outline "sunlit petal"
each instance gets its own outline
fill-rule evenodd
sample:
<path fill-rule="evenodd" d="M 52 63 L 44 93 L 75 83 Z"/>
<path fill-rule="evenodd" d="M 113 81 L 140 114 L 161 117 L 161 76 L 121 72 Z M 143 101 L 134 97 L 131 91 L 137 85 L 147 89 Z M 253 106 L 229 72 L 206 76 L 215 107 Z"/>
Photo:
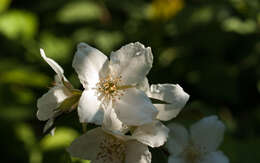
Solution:
<path fill-rule="evenodd" d="M 98 98 L 95 94 L 95 90 L 91 89 L 87 89 L 89 90 L 84 90 L 79 101 L 78 108 L 78 113 L 80 121 L 80 122 L 89 123 L 102 124 L 103 120 L 104 113 L 102 108 L 101 107 L 101 103 L 98 99 Z"/>
<path fill-rule="evenodd" d="M 64 77 L 63 72 L 64 74 L 64 71 L 60 65 L 52 59 L 47 57 L 43 49 L 40 49 L 40 52 L 41 56 L 49 65 L 57 74 L 59 78 L 59 79 L 61 82 Z"/>
<path fill-rule="evenodd" d="M 103 67 L 105 66 L 107 61 L 107 57 L 101 52 L 95 48 L 92 47 L 87 44 L 83 43 L 79 43 L 77 47 L 77 50 L 75 54 L 72 66 L 76 71 L 81 82 L 84 87 L 86 88 L 86 85 L 96 86 L 95 85 L 99 80 L 99 75 L 102 71 L 106 71 L 108 68 Z"/>
<path fill-rule="evenodd" d="M 122 82 L 126 85 L 128 85 L 137 84 L 143 80 L 150 70 L 152 66 L 153 58 L 152 52 L 150 47 L 145 48 L 143 44 L 137 42 L 135 43 L 131 43 L 124 46 L 115 52 L 112 52 L 110 58 L 110 66 L 112 74 L 113 75 L 118 76 L 122 76 Z"/>

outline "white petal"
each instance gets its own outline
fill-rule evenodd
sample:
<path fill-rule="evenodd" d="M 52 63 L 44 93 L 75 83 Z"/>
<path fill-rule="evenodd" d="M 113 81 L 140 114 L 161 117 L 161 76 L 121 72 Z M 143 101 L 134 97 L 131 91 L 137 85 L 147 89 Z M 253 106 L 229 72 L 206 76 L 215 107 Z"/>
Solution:
<path fill-rule="evenodd" d="M 203 157 L 201 161 L 198 162 L 200 163 L 229 163 L 229 161 L 227 157 L 220 151 L 216 151 L 218 152 L 212 152 Z"/>
<path fill-rule="evenodd" d="M 194 144 L 201 148 L 204 151 L 208 152 L 212 152 L 216 150 L 220 144 L 223 138 L 225 127 L 223 123 L 219 120 L 218 120 L 217 116 L 210 116 L 205 118 L 204 118 L 191 126 L 190 130 L 191 134 L 191 138 Z"/>
<path fill-rule="evenodd" d="M 69 91 L 63 86 L 57 86 L 53 87 L 45 94 L 37 100 L 37 108 L 38 106 L 37 117 L 38 119 L 44 121 L 49 119 L 54 116 L 54 110 L 59 107 L 59 106 L 65 99 L 71 95 Z"/>
<path fill-rule="evenodd" d="M 182 158 L 176 157 L 172 155 L 168 158 L 168 163 L 188 163 Z"/>
<path fill-rule="evenodd" d="M 156 85 L 151 85 L 150 90 L 150 91 L 148 94 L 148 96 L 154 98 L 170 103 L 171 104 L 155 104 L 155 105 L 159 112 L 157 118 L 157 119 L 165 121 L 167 121 L 177 116 L 188 100 L 189 99 L 189 95 L 177 84 L 176 85 L 172 84 L 158 84 Z"/>
<path fill-rule="evenodd" d="M 53 136 L 55 135 L 55 132 L 56 128 L 55 127 L 50 131 L 50 135 Z"/>
<path fill-rule="evenodd" d="M 157 110 L 152 104 L 149 98 L 142 91 L 138 90 L 135 88 L 130 88 L 125 91 L 123 97 L 122 95 L 120 99 L 115 102 L 114 108 L 117 115 L 119 119 L 120 120 L 127 125 L 131 125 L 138 126 L 147 123 L 151 123 L 155 118 L 158 112 Z"/>
<path fill-rule="evenodd" d="M 112 52 L 110 58 L 110 66 L 112 73 L 112 75 L 114 75 L 118 77 L 120 74 L 122 77 L 122 82 L 126 85 L 136 84 L 143 80 L 144 78 L 148 73 L 152 66 L 153 58 L 152 52 L 150 47 L 146 48 L 141 43 L 137 42 L 135 43 L 131 43 L 124 46 L 115 52 Z"/>
<path fill-rule="evenodd" d="M 104 70 L 108 70 L 108 68 L 103 67 L 108 64 L 106 64 L 107 60 L 107 57 L 101 52 L 95 48 L 92 47 L 87 44 L 83 43 L 79 43 L 77 47 L 77 50 L 74 57 L 72 66 L 76 71 L 81 82 L 84 87 L 86 88 L 86 85 L 96 86 L 95 85 L 99 80 L 99 74 Z"/>
<path fill-rule="evenodd" d="M 128 142 L 127 141 L 127 145 L 126 154 L 125 163 L 151 163 L 151 157 L 152 157 L 147 146 L 143 144 L 133 140 Z"/>
<path fill-rule="evenodd" d="M 59 75 L 58 74 L 54 76 L 54 79 L 55 85 L 64 86 L 64 81 L 70 84 L 67 78 L 63 75 L 63 79 L 60 79 Z"/>
<path fill-rule="evenodd" d="M 123 123 L 118 119 L 116 114 L 113 108 L 112 107 L 112 102 L 110 102 L 110 103 L 106 109 L 105 110 L 103 124 L 102 124 L 104 128 L 108 129 L 106 130 L 114 131 L 118 131 L 120 132 L 123 128 Z"/>
<path fill-rule="evenodd" d="M 55 118 L 53 117 L 51 118 L 45 123 L 43 131 L 45 133 L 51 126 L 52 128 L 52 126 L 54 123 Z M 51 134 L 52 136 L 52 132 L 50 132 Z M 53 132 L 54 134 L 54 131 Z"/>
<path fill-rule="evenodd" d="M 143 91 L 144 92 L 149 92 L 150 87 L 149 89 L 149 83 L 147 77 L 145 77 L 141 82 L 140 81 L 136 87 L 138 89 Z"/>
<path fill-rule="evenodd" d="M 165 126 L 159 121 L 154 121 L 154 122 L 140 126 L 135 130 L 132 136 L 138 140 L 138 141 L 143 143 L 144 144 L 148 145 L 151 147 L 158 147 L 163 145 L 167 140 L 169 129 Z"/>
<path fill-rule="evenodd" d="M 95 93 L 95 90 L 91 89 L 87 89 L 89 90 L 84 90 L 79 101 L 78 108 L 78 112 L 79 118 L 81 123 L 94 123 L 99 125 L 102 124 L 103 120 L 104 113 L 102 108 L 101 107 L 101 103 Z"/>
<path fill-rule="evenodd" d="M 183 151 L 186 147 L 188 144 L 189 137 L 188 132 L 183 126 L 175 123 L 172 123 L 166 126 L 170 129 L 168 141 L 167 140 L 166 146 L 171 154 L 174 156 L 178 156 L 179 154 L 183 152 Z"/>
<path fill-rule="evenodd" d="M 89 131 L 83 135 L 74 140 L 71 145 L 67 149 L 71 156 L 89 160 L 95 160 L 97 156 L 97 155 L 100 151 L 100 144 L 106 137 L 106 135 L 100 127 L 99 127 Z"/>
<path fill-rule="evenodd" d="M 45 54 L 45 53 L 43 49 L 40 49 L 40 52 L 41 56 L 57 74 L 59 78 L 60 82 L 64 76 L 64 74 L 63 76 L 64 71 L 60 65 L 52 59 L 47 57 Z"/>

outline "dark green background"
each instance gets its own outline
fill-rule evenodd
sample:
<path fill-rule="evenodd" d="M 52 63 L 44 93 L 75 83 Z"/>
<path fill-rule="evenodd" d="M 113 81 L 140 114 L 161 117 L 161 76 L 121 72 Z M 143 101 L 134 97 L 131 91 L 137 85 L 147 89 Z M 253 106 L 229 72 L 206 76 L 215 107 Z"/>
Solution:
<path fill-rule="evenodd" d="M 44 123 L 36 120 L 36 102 L 39 97 L 46 92 L 51 85 L 55 72 L 40 58 L 39 47 L 44 48 L 47 55 L 55 60 L 64 68 L 66 76 L 77 89 L 81 87 L 71 64 L 77 43 L 83 41 L 99 49 L 108 55 L 111 51 L 115 50 L 128 43 L 138 41 L 152 48 L 154 59 L 153 67 L 148 76 L 150 83 L 179 83 L 190 95 L 190 99 L 183 111 L 174 121 L 189 125 L 207 115 L 217 114 L 227 127 L 224 141 L 220 148 L 230 159 L 230 163 L 260 163 L 260 127 L 260 94 L 260 44 L 259 31 L 260 23 L 259 0 L 158 0 L 154 1 L 136 0 L 127 1 L 113 0 L 94 0 L 90 1 L 66 0 L 0 0 L 0 124 L 0 163 L 48 163 L 69 162 L 69 157 L 64 150 L 76 136 L 82 133 L 81 128 L 76 115 L 70 115 L 61 122 L 54 137 L 46 136 L 41 133 Z M 165 162 L 164 153 L 158 149 L 153 149 L 153 162 Z M 84 161 L 72 159 L 75 163 Z M 184 4 L 179 9 L 178 4 Z"/>

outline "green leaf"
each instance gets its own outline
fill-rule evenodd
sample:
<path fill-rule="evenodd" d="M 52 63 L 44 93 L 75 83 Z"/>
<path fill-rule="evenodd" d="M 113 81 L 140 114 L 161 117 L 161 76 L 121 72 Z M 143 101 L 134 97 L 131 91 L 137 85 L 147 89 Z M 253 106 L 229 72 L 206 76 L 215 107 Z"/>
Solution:
<path fill-rule="evenodd" d="M 93 2 L 79 1 L 81 2 L 76 1 L 78 2 L 73 2 L 66 5 L 57 13 L 58 22 L 59 21 L 63 23 L 69 23 L 87 21 L 94 20 L 98 20 L 102 15 L 102 8 L 97 4 Z"/>
<path fill-rule="evenodd" d="M 41 147 L 44 151 L 54 150 L 59 148 L 63 148 L 69 146 L 72 141 L 77 137 L 78 137 L 78 132 L 73 129 L 65 127 L 61 127 L 56 129 L 54 137 L 49 134 L 47 135 L 42 139 L 40 143 Z"/>
<path fill-rule="evenodd" d="M 32 112 L 31 110 L 25 107 L 19 106 L 7 106 L 1 105 L 0 108 L 1 106 L 0 113 L 0 120 L 9 121 L 24 121 L 33 117 Z"/>
<path fill-rule="evenodd" d="M 4 11 L 9 7 L 11 0 L 0 0 L 0 13 Z"/>
<path fill-rule="evenodd" d="M 73 47 L 72 44 L 71 40 L 66 37 L 61 37 L 53 34 L 53 33 L 46 31 L 45 31 L 40 34 L 40 45 L 45 51 L 45 52 L 48 56 L 56 61 L 61 62 L 68 62 L 71 56 L 71 52 Z"/>
<path fill-rule="evenodd" d="M 250 34 L 255 32 L 257 28 L 257 26 L 256 22 L 252 19 L 240 20 L 240 19 L 236 17 L 233 17 L 229 18 L 224 21 L 223 21 L 222 25 L 224 30 L 229 31 L 236 32 L 240 34 Z"/>
<path fill-rule="evenodd" d="M 8 71 L 2 71 L 4 72 L 0 73 L 1 77 L 0 79 L 0 83 L 14 84 L 21 85 L 29 86 L 42 87 L 46 86 L 49 82 L 49 78 L 46 76 L 42 74 L 35 71 L 29 67 L 22 67 L 18 66 Z"/>
<path fill-rule="evenodd" d="M 38 21 L 37 22 L 37 17 L 32 13 L 27 12 L 18 10 L 14 10 L 6 12 L 4 14 L 0 15 L 0 32 L 4 34 L 7 38 L 12 39 L 19 39 L 28 40 L 33 38 L 37 31 Z"/>

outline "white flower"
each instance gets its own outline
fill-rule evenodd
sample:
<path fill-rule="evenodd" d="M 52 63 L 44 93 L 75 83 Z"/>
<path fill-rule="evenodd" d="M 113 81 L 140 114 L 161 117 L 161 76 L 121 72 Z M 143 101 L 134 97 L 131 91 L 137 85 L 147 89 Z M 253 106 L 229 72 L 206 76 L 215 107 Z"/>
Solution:
<path fill-rule="evenodd" d="M 67 150 L 71 156 L 76 157 L 83 158 L 81 159 L 91 160 L 92 163 L 151 163 L 151 154 L 149 151 L 147 146 L 137 141 L 129 139 L 126 137 L 120 136 L 116 136 L 105 131 L 100 127 L 98 127 L 89 131 L 85 134 L 76 139 Z"/>
<path fill-rule="evenodd" d="M 184 91 L 180 85 L 176 84 L 152 84 L 149 88 L 149 84 L 147 78 L 145 78 L 139 85 L 139 89 L 145 91 L 148 97 L 160 100 L 169 103 L 167 104 L 154 104 L 158 111 L 157 119 L 163 121 L 167 121 L 171 119 L 176 117 L 187 102 L 189 98 L 189 95 Z"/>
<path fill-rule="evenodd" d="M 137 42 L 138 43 L 131 43 L 124 46 L 117 51 L 111 53 L 110 60 L 100 51 L 84 43 L 79 43 L 72 65 L 75 69 L 83 86 L 85 89 L 82 94 L 78 107 L 78 111 L 80 122 L 87 122 L 91 123 L 102 124 L 104 115 L 109 102 L 111 101 L 118 118 L 125 124 L 138 126 L 147 123 L 151 123 L 155 118 L 158 112 L 156 108 L 152 104 L 150 100 L 143 91 L 137 89 L 137 84 L 143 81 L 152 66 L 153 56 L 150 48 L 145 48 L 142 44 Z"/>
<path fill-rule="evenodd" d="M 217 149 L 221 142 L 223 138 L 225 127 L 223 123 L 215 116 L 211 116 L 204 118 L 191 126 L 190 131 L 190 136 L 186 129 L 183 126 L 173 123 L 168 126 L 170 128 L 170 132 L 168 141 L 166 145 L 169 150 L 170 154 L 169 158 L 168 163 L 229 163 L 228 159 L 222 152 Z"/>
<path fill-rule="evenodd" d="M 47 57 L 45 54 L 43 49 L 40 49 L 41 56 L 51 67 L 56 73 L 55 80 L 55 86 L 54 86 L 45 94 L 37 100 L 37 105 L 38 109 L 37 114 L 37 118 L 42 121 L 44 121 L 48 120 L 44 128 L 44 132 L 50 127 L 52 126 L 54 121 L 55 117 L 59 116 L 62 113 L 58 110 L 56 110 L 61 104 L 63 101 L 72 95 L 71 91 L 62 83 L 67 82 L 65 83 L 69 84 L 63 73 L 64 73 L 63 69 L 53 60 Z"/>
<path fill-rule="evenodd" d="M 162 125 L 158 120 L 150 124 L 146 124 L 138 127 L 133 131 L 132 135 L 125 135 L 118 131 L 120 128 L 121 122 L 115 117 L 116 115 L 111 107 L 108 107 L 109 111 L 105 112 L 104 123 L 103 128 L 99 127 L 91 130 L 86 133 L 75 140 L 67 150 L 73 157 L 77 157 L 89 160 L 94 163 L 151 163 L 151 154 L 149 151 L 147 146 L 154 147 L 158 147 L 164 144 L 167 138 L 169 129 Z M 108 115 L 112 113 L 114 115 Z"/>

